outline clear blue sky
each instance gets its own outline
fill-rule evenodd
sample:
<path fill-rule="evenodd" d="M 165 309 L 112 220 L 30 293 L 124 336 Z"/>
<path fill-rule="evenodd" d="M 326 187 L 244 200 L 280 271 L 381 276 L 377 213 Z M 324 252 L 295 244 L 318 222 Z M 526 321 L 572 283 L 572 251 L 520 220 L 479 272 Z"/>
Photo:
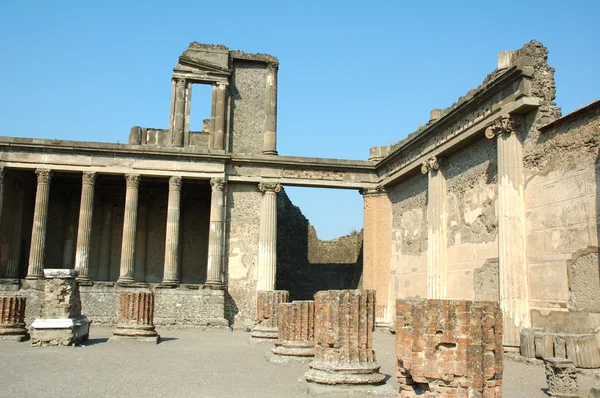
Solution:
<path fill-rule="evenodd" d="M 135 1 L 4 1 L 0 6 L 0 135 L 127 143 L 130 126 L 168 128 L 171 72 L 179 56 L 191 41 L 226 44 L 230 49 L 269 53 L 279 58 L 278 149 L 281 155 L 358 159 L 367 159 L 369 147 L 392 144 L 427 122 L 430 109 L 447 107 L 494 70 L 498 51 L 517 48 L 534 38 L 550 49 L 549 63 L 556 68 L 557 104 L 567 113 L 600 98 L 600 1 L 462 1 L 458 2 L 344 1 Z M 355 191 L 335 191 L 293 187 L 287 191 L 315 227 L 320 238 L 330 239 L 362 227 L 362 197 Z M 193 125 L 204 117 L 200 95 L 195 95 L 192 107 Z"/>

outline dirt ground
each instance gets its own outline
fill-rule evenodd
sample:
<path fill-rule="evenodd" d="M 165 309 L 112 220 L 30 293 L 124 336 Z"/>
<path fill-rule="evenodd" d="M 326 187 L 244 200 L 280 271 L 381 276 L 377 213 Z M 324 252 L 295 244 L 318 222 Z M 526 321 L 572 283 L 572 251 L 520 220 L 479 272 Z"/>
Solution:
<path fill-rule="evenodd" d="M 5 397 L 161 397 L 307 397 L 298 381 L 308 369 L 307 364 L 297 363 L 283 365 L 268 363 L 264 358 L 271 345 L 249 345 L 249 332 L 219 332 L 184 330 L 158 330 L 164 340 L 158 345 L 140 343 L 118 344 L 106 342 L 111 335 L 110 328 L 92 328 L 90 341 L 80 347 L 30 347 L 28 343 L 0 342 L 0 396 Z M 519 398 L 545 397 L 546 382 L 543 367 L 505 361 L 504 396 Z M 387 380 L 387 392 L 397 391 L 398 385 L 394 376 L 394 335 L 377 332 L 374 341 L 377 357 L 382 372 L 390 376 Z M 580 377 L 581 397 L 585 397 L 595 381 Z M 334 395 L 345 396 L 349 394 L 340 393 Z"/>

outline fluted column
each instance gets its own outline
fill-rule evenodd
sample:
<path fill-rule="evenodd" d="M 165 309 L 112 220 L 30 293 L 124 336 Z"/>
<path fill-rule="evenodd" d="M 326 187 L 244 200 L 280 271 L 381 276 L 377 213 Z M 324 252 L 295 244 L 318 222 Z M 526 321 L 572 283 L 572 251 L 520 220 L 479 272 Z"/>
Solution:
<path fill-rule="evenodd" d="M 128 292 L 120 291 L 120 306 L 118 322 L 115 329 L 112 330 L 115 337 L 108 340 L 113 342 L 122 340 L 149 342 L 158 343 L 159 337 L 156 331 L 153 323 L 154 303 L 154 293 L 148 292 Z"/>
<path fill-rule="evenodd" d="M 148 221 L 149 211 L 149 205 L 144 201 L 140 201 L 138 209 L 139 216 L 136 237 L 137 238 L 136 245 L 135 268 L 135 280 L 139 282 L 145 282 L 146 278 L 147 252 Z"/>
<path fill-rule="evenodd" d="M 44 279 L 43 269 L 44 255 L 46 232 L 49 196 L 52 171 L 47 169 L 36 169 L 37 179 L 37 184 L 31 244 L 27 279 Z"/>
<path fill-rule="evenodd" d="M 503 116 L 485 130 L 486 137 L 490 139 L 497 137 L 498 165 L 498 204 L 499 226 L 499 262 L 500 300 L 504 324 L 504 337 L 503 341 L 505 346 L 519 346 L 521 329 L 531 325 L 528 298 L 524 198 L 524 190 L 522 154 L 522 145 L 515 131 L 513 119 L 509 116 Z"/>
<path fill-rule="evenodd" d="M 225 122 L 226 122 L 225 112 L 227 104 L 226 98 L 227 88 L 227 82 L 217 82 L 216 85 L 216 93 L 215 100 L 216 98 L 215 109 L 215 120 L 213 136 L 213 149 L 220 150 L 224 149 Z"/>
<path fill-rule="evenodd" d="M 103 206 L 102 227 L 100 239 L 100 246 L 98 260 L 97 278 L 101 281 L 108 281 L 110 277 L 111 249 L 112 245 L 113 214 L 114 204 L 104 196 L 103 199 Z"/>
<path fill-rule="evenodd" d="M 0 296 L 0 340 L 7 340 L 22 341 L 25 339 L 27 332 L 25 321 L 26 297 Z"/>
<path fill-rule="evenodd" d="M 118 282 L 123 283 L 133 282 L 135 255 L 135 248 L 137 220 L 138 197 L 140 174 L 129 174 L 125 176 L 126 180 L 126 189 L 125 208 L 121 254 L 120 271 Z"/>
<path fill-rule="evenodd" d="M 180 211 L 181 181 L 181 176 L 172 176 L 169 181 L 169 186 L 168 207 L 166 232 L 164 274 L 162 284 L 170 285 L 179 283 L 179 274 L 178 270 L 179 254 Z"/>
<path fill-rule="evenodd" d="M 428 245 L 427 278 L 428 298 L 433 299 L 445 299 L 447 296 L 447 284 L 448 276 L 446 254 L 446 218 L 445 211 L 446 189 L 446 182 L 445 177 L 439 167 L 439 163 L 438 158 L 433 157 L 423 163 L 421 169 L 422 173 L 428 175 L 428 192 L 427 201 L 428 223 Z"/>
<path fill-rule="evenodd" d="M 277 235 L 277 210 L 276 195 L 281 189 L 280 183 L 259 183 L 259 191 L 263 194 L 261 206 L 259 240 L 258 271 L 257 290 L 274 290 L 276 277 L 276 257 Z"/>
<path fill-rule="evenodd" d="M 211 186 L 211 198 L 210 221 L 209 240 L 207 266 L 207 273 L 206 284 L 213 285 L 222 285 L 222 279 L 223 243 L 223 218 L 224 202 L 225 180 L 220 178 L 214 178 L 210 180 Z"/>
<path fill-rule="evenodd" d="M 12 212 L 12 223 L 7 270 L 7 278 L 19 278 L 19 263 L 21 251 L 21 244 L 22 222 L 23 214 L 24 192 L 24 180 L 20 178 L 15 178 L 13 182 L 14 202 Z"/>
<path fill-rule="evenodd" d="M 264 127 L 263 150 L 263 154 L 268 155 L 277 155 L 276 143 L 277 137 L 277 80 L 278 64 L 274 63 L 269 63 L 267 68 L 266 87 L 267 94 L 265 107 L 266 115 Z"/>
<path fill-rule="evenodd" d="M 82 176 L 82 189 L 79 216 L 77 238 L 77 247 L 76 252 L 75 267 L 78 272 L 78 280 L 83 281 L 89 281 L 89 265 L 90 239 L 92 226 L 94 195 L 96 176 L 96 172 L 85 172 Z"/>
<path fill-rule="evenodd" d="M 175 78 L 176 82 L 174 96 L 173 122 L 172 137 L 172 146 L 177 147 L 182 147 L 184 139 L 185 111 L 185 79 L 181 78 Z"/>

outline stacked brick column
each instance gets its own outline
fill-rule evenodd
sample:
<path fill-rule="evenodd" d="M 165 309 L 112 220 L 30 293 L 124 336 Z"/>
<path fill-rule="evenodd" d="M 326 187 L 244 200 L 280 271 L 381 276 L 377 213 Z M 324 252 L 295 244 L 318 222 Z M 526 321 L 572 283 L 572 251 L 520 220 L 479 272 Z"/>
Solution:
<path fill-rule="evenodd" d="M 385 375 L 380 373 L 373 348 L 373 334 L 375 323 L 375 290 L 331 290 L 318 292 L 315 296 L 315 360 L 309 365 L 310 369 L 305 375 L 307 381 L 323 384 L 379 384 L 385 380 Z"/>
<path fill-rule="evenodd" d="M 130 341 L 139 341 L 157 343 L 160 337 L 158 335 L 153 324 L 154 302 L 154 294 L 150 292 L 128 292 L 120 291 L 120 308 L 118 322 L 116 327 L 113 331 L 114 336 L 110 341 L 119 341 L 123 340 Z"/>
<path fill-rule="evenodd" d="M 256 324 L 251 333 L 252 337 L 266 339 L 276 339 L 278 336 L 278 318 L 277 309 L 279 304 L 288 302 L 289 298 L 289 292 L 282 290 L 274 290 L 272 291 L 261 291 L 257 292 L 257 313 Z"/>
<path fill-rule="evenodd" d="M 22 297 L 4 297 L 0 296 L 0 340 L 10 340 L 21 341 L 26 338 L 27 331 L 24 320 L 25 316 L 26 298 Z"/>
<path fill-rule="evenodd" d="M 503 348 L 502 343 L 502 315 L 498 303 L 442 300 L 397 300 L 396 353 L 398 367 L 396 373 L 400 386 L 400 397 L 412 397 L 418 394 L 427 397 L 465 397 L 470 396 L 501 397 L 502 391 Z"/>
<path fill-rule="evenodd" d="M 303 357 L 310 357 L 314 356 L 314 301 L 294 301 L 291 303 L 283 303 L 279 304 L 277 312 L 278 330 L 278 339 L 275 343 L 276 347 L 271 350 L 275 355 Z"/>

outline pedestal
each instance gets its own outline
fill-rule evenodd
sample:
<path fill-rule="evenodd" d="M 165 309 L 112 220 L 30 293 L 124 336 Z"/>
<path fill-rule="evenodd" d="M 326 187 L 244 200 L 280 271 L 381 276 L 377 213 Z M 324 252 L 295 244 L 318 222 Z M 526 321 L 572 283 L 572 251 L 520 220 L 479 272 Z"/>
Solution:
<path fill-rule="evenodd" d="M 88 339 L 90 322 L 86 316 L 81 314 L 81 305 L 78 282 L 74 279 L 78 276 L 77 270 L 67 269 L 45 269 L 44 274 L 45 279 L 44 298 L 42 317 L 35 320 L 31 326 L 31 346 L 38 346 L 65 346 L 77 344 Z"/>

